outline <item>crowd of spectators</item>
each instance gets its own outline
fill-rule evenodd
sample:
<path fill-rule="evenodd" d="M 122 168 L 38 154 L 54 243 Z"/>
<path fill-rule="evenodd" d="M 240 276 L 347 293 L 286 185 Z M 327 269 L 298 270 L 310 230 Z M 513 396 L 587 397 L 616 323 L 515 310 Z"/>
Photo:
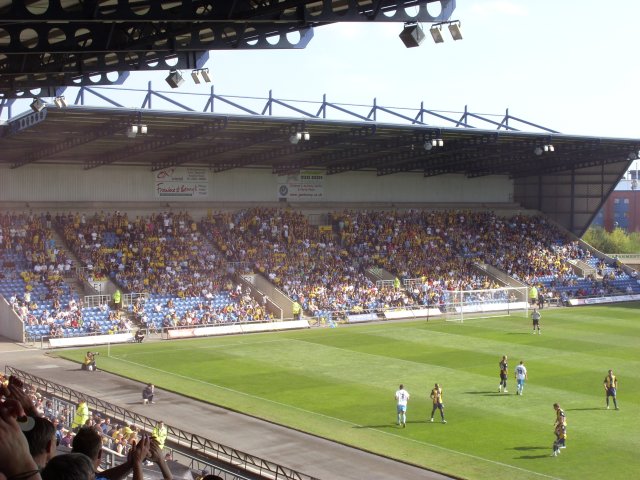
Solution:
<path fill-rule="evenodd" d="M 350 210 L 328 213 L 329 225 L 312 225 L 306 215 L 296 210 L 259 207 L 209 214 L 198 223 L 186 212 L 165 212 L 132 218 L 125 212 L 101 212 L 90 215 L 80 213 L 2 216 L 1 246 L 14 252 L 17 245 L 29 249 L 30 267 L 20 271 L 24 281 L 31 285 L 35 277 L 47 284 L 52 306 L 34 313 L 24 295 L 10 297 L 14 306 L 28 326 L 52 326 L 46 334 L 54 336 L 77 330 L 105 333 L 104 325 L 85 321 L 75 298 L 61 303 L 56 288 L 65 289 L 58 265 L 66 269 L 67 260 L 50 261 L 64 255 L 58 252 L 45 225 L 56 225 L 70 248 L 93 278 L 109 278 L 126 292 L 148 293 L 147 303 L 133 314 L 143 325 L 158 327 L 213 325 L 221 323 L 271 320 L 270 312 L 260 301 L 234 284 L 235 273 L 250 272 L 261 273 L 312 316 L 327 312 L 359 313 L 396 307 L 443 306 L 451 291 L 491 289 L 503 286 L 476 268 L 477 264 L 487 264 L 528 285 L 536 285 L 548 296 L 583 296 L 608 294 L 617 290 L 616 276 L 606 264 L 597 264 L 598 278 L 579 278 L 570 262 L 591 260 L 589 252 L 570 239 L 557 227 L 540 216 L 516 215 L 504 218 L 492 212 L 452 210 L 363 211 Z M 111 312 L 109 333 L 131 328 L 125 319 Z M 397 279 L 393 282 L 375 282 L 369 272 L 371 268 L 384 269 Z M 221 306 L 219 298 L 229 300 Z"/>
<path fill-rule="evenodd" d="M 88 270 L 94 278 L 109 277 L 125 291 L 172 295 L 179 298 L 201 296 L 220 290 L 226 265 L 223 259 L 203 236 L 191 216 L 185 212 L 166 212 L 129 219 L 127 212 L 117 212 L 109 213 L 101 212 L 88 217 L 83 214 L 56 215 L 55 221 L 61 230 L 69 247 Z"/>
<path fill-rule="evenodd" d="M 352 257 L 335 241 L 333 230 L 311 225 L 307 217 L 298 211 L 258 207 L 243 210 L 212 215 L 203 220 L 202 228 L 218 247 L 224 252 L 228 261 L 241 263 L 262 274 L 289 296 L 299 302 L 306 311 L 314 315 L 324 311 L 357 311 L 379 308 L 385 301 L 387 305 L 400 305 L 413 300 L 403 291 L 387 287 L 378 287 L 366 274 L 367 269 L 374 264 L 360 257 Z"/>
<path fill-rule="evenodd" d="M 138 427 L 127 424 L 112 424 L 111 419 L 89 410 L 82 399 L 73 413 L 66 403 L 43 397 L 36 388 L 27 386 L 16 376 L 6 378 L 0 373 L 0 474 L 11 479 L 32 479 L 55 480 L 66 478 L 74 478 L 83 480 L 124 478 L 132 470 L 134 479 L 143 479 L 143 465 L 156 464 L 163 478 L 167 480 L 174 478 L 165 460 L 168 456 L 163 452 L 166 428 L 162 422 L 157 423 L 152 435 L 142 432 Z M 101 468 L 103 464 L 103 447 L 112 450 L 123 457 L 122 463 L 107 469 Z"/>

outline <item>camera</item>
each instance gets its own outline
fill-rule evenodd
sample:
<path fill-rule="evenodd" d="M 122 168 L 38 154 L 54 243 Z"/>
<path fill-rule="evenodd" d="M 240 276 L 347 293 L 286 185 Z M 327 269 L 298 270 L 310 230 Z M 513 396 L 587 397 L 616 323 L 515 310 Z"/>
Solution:
<path fill-rule="evenodd" d="M 100 353 L 98 352 L 92 352 L 93 355 L 96 356 L 100 355 Z"/>

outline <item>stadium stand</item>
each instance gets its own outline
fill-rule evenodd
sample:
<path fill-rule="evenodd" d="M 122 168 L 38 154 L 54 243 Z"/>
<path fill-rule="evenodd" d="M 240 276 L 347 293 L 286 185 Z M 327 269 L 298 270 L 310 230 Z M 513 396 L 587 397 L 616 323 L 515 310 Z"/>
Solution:
<path fill-rule="evenodd" d="M 299 302 L 305 315 L 329 323 L 355 315 L 374 321 L 378 314 L 391 309 L 438 308 L 444 312 L 453 291 L 490 289 L 508 286 L 510 281 L 537 286 L 544 301 L 563 305 L 573 298 L 640 293 L 640 284 L 619 262 L 592 251 L 542 216 L 525 214 L 502 216 L 493 212 L 449 209 L 364 210 L 326 211 L 324 224 L 313 224 L 302 210 L 255 207 L 206 214 L 199 222 L 186 212 L 160 212 L 131 216 L 125 211 L 102 211 L 94 213 L 11 213 L 1 216 L 3 234 L 0 253 L 5 272 L 0 280 L 0 292 L 24 323 L 25 336 L 31 340 L 129 332 L 138 326 L 152 332 L 164 329 L 273 321 L 264 297 L 237 276 L 248 273 L 261 275 L 293 302 Z M 89 277 L 104 277 L 133 298 L 123 310 L 113 308 L 103 299 L 95 303 L 80 298 L 67 284 L 74 256 Z M 67 245 L 55 244 L 59 232 Z M 501 275 L 490 274 L 487 264 Z"/>

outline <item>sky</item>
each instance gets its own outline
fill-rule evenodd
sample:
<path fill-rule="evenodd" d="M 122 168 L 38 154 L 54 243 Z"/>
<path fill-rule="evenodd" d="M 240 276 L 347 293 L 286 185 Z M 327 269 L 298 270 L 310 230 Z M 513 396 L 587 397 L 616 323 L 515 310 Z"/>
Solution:
<path fill-rule="evenodd" d="M 422 25 L 427 37 L 420 47 L 406 48 L 398 36 L 403 27 L 402 23 L 344 23 L 316 28 L 314 36 L 307 48 L 294 50 L 212 51 L 207 64 L 218 95 L 266 98 L 271 89 L 275 98 L 320 102 L 324 93 L 330 102 L 371 106 L 375 98 L 378 105 L 417 110 L 423 101 L 426 109 L 451 112 L 456 119 L 467 105 L 470 112 L 501 116 L 509 109 L 510 114 L 566 134 L 629 138 L 640 138 L 640 129 L 636 119 L 640 106 L 637 20 L 640 16 L 640 3 L 636 0 L 601 1 L 589 0 L 457 0 L 457 7 L 450 19 L 460 21 L 464 40 L 454 42 L 444 28 L 445 43 L 435 44 L 428 33 L 429 24 Z M 133 72 L 123 87 L 129 89 L 145 89 L 150 80 L 154 89 L 165 92 L 172 91 L 164 81 L 168 72 Z M 187 103 L 187 92 L 209 94 L 210 84 L 194 85 L 188 72 L 183 72 L 186 82 L 174 93 L 178 102 Z M 142 105 L 143 94 L 118 92 L 112 95 L 124 106 L 137 108 Z M 67 99 L 74 99 L 73 88 L 66 92 Z M 431 124 L 450 126 L 434 118 Z M 201 111 L 206 99 L 197 97 Z M 513 124 L 526 132 L 530 128 Z M 14 107 L 14 115 L 23 110 Z M 155 108 L 168 108 L 156 103 Z"/>

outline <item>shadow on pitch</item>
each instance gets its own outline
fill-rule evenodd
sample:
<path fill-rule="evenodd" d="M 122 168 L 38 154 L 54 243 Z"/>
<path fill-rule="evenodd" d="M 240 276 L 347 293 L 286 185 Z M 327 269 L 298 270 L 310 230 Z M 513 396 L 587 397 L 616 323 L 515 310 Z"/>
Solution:
<path fill-rule="evenodd" d="M 522 452 L 530 452 L 538 450 L 544 450 L 548 451 L 550 447 L 536 446 L 519 446 L 506 450 L 514 450 Z M 538 459 L 548 457 L 548 453 L 543 453 L 545 454 L 540 454 L 522 455 L 518 457 L 513 457 L 519 459 Z"/>
<path fill-rule="evenodd" d="M 510 395 L 507 393 L 498 392 L 492 391 L 468 391 L 463 393 L 471 395 L 494 396 L 496 396 L 500 397 L 505 396 L 503 397 L 507 397 Z"/>
<path fill-rule="evenodd" d="M 533 459 L 548 458 L 549 456 L 549 454 L 545 453 L 546 454 L 536 455 L 524 455 L 517 457 L 513 457 L 516 459 Z M 550 450 L 548 447 L 546 448 L 549 450 Z"/>
<path fill-rule="evenodd" d="M 381 424 L 361 425 L 355 425 L 351 428 L 360 429 L 378 429 L 403 430 L 403 428 L 395 423 L 389 423 L 385 424 Z M 407 426 L 414 424 L 423 424 L 427 422 L 421 421 L 407 421 Z"/>
<path fill-rule="evenodd" d="M 394 423 L 392 424 L 382 424 L 360 425 L 356 425 L 351 428 L 360 429 L 402 429 L 402 428 Z M 409 424 L 413 422 L 407 422 Z"/>
<path fill-rule="evenodd" d="M 592 407 L 588 408 L 576 408 L 564 409 L 567 411 L 591 411 L 606 410 L 606 408 L 604 407 Z"/>

